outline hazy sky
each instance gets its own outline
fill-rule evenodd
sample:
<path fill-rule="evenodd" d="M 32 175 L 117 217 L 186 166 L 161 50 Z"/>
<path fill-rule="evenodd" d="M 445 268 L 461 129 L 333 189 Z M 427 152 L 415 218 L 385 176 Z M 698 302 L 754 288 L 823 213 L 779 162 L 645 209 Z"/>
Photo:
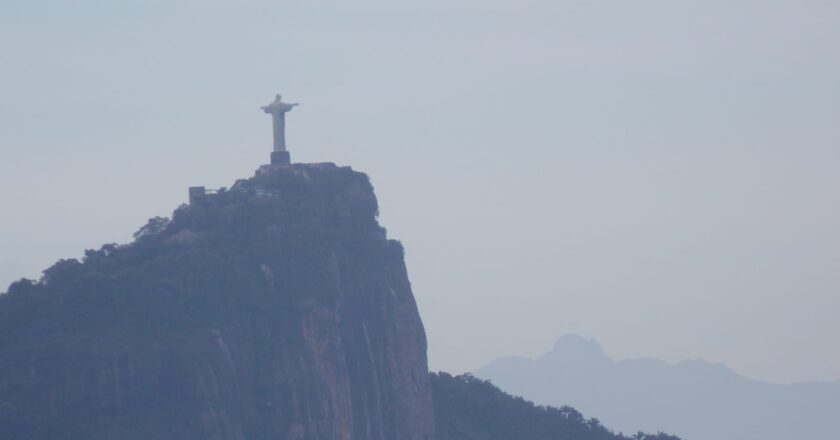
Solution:
<path fill-rule="evenodd" d="M 750 377 L 780 382 L 840 379 L 840 59 L 840 2 L 808 0 L 600 0 L 338 1 L 75 1 L 3 0 L 0 4 L 0 288 L 21 276 L 34 277 L 52 262 L 110 242 L 125 242 L 148 217 L 168 214 L 186 199 L 188 185 L 227 186 L 267 161 L 271 145 L 270 119 L 258 109 L 279 92 L 300 104 L 287 118 L 288 141 L 294 161 L 333 161 L 369 173 L 380 198 L 382 224 L 406 246 L 409 271 L 429 337 L 431 368 L 463 372 L 502 355 L 536 355 L 549 349 L 555 337 L 572 332 L 595 337 L 616 357 L 700 358 L 725 364 Z"/>

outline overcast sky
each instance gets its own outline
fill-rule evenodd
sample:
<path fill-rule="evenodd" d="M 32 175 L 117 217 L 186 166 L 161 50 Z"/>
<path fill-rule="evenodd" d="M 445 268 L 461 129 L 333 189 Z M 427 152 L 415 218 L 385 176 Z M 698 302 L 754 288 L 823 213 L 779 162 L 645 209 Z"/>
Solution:
<path fill-rule="evenodd" d="M 270 118 L 259 110 L 278 92 L 299 105 L 287 118 L 288 142 L 295 162 L 333 161 L 370 174 L 380 200 L 382 224 L 406 246 L 409 271 L 429 337 L 431 368 L 464 372 L 502 355 L 536 355 L 549 349 L 557 336 L 573 332 L 598 339 L 613 357 L 699 358 L 724 363 L 747 376 L 776 382 L 840 380 L 840 62 L 840 2 L 808 0 L 591 0 L 263 1 L 78 1 L 2 0 L 0 12 L 0 292 L 15 278 L 36 276 L 55 261 L 110 242 L 125 242 L 150 216 L 167 215 L 186 199 L 188 185 L 227 186 L 267 161 L 271 145 Z"/>

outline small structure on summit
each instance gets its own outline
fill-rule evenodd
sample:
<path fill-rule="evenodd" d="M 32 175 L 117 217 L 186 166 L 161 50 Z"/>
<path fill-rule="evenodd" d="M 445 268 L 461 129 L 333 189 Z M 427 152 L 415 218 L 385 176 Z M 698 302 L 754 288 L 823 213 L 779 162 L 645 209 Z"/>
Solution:
<path fill-rule="evenodd" d="M 261 107 L 264 112 L 272 116 L 273 128 L 273 151 L 271 155 L 271 165 L 285 165 L 290 164 L 290 155 L 286 147 L 285 136 L 285 114 L 293 109 L 293 107 L 299 105 L 296 103 L 284 103 L 281 99 L 281 95 L 277 94 L 273 102 L 265 106 Z"/>
<path fill-rule="evenodd" d="M 206 188 L 203 186 L 195 186 L 193 187 L 189 187 L 189 205 L 195 205 L 201 203 L 205 200 L 207 195 Z"/>

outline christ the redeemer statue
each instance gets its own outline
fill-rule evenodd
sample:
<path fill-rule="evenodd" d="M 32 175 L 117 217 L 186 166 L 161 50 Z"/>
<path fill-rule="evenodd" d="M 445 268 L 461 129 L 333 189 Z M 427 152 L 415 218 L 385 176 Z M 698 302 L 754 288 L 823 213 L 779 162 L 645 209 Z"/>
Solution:
<path fill-rule="evenodd" d="M 273 125 L 273 136 L 274 140 L 273 151 L 271 157 L 271 164 L 290 164 L 290 156 L 287 150 L 285 140 L 285 113 L 290 111 L 299 104 L 295 103 L 285 103 L 281 101 L 281 95 L 277 94 L 274 101 L 267 105 L 262 107 L 263 112 L 272 115 Z"/>

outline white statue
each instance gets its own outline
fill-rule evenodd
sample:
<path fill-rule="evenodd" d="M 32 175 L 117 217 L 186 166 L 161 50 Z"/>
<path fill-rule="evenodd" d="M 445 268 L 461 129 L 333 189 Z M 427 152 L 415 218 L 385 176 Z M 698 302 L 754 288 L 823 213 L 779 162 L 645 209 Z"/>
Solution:
<path fill-rule="evenodd" d="M 264 112 L 272 115 L 273 124 L 274 144 L 273 151 L 277 152 L 286 151 L 285 134 L 285 113 L 291 111 L 293 107 L 299 105 L 296 103 L 285 103 L 281 101 L 281 95 L 277 94 L 273 102 L 265 106 L 261 107 Z"/>

